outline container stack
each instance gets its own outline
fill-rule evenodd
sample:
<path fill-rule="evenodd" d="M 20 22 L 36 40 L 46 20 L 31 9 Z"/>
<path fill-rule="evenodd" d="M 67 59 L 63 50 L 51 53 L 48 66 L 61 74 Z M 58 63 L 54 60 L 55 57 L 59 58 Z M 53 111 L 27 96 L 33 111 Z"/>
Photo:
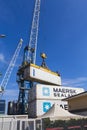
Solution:
<path fill-rule="evenodd" d="M 66 101 L 63 101 L 61 100 L 70 96 L 78 94 L 85 91 L 84 90 L 83 88 L 74 88 L 70 87 L 56 86 L 48 85 L 38 84 L 34 86 L 35 87 L 30 88 L 29 93 L 29 117 L 38 117 L 42 115 L 48 111 L 52 106 L 54 103 L 58 104 L 58 105 L 66 110 L 68 109 L 68 105 Z"/>

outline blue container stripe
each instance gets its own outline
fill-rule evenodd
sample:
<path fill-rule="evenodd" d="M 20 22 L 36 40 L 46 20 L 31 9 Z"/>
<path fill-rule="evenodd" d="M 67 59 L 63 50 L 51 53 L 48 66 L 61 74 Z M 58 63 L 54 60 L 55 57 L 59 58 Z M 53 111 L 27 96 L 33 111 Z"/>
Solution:
<path fill-rule="evenodd" d="M 33 76 L 35 76 L 35 69 L 33 69 Z"/>

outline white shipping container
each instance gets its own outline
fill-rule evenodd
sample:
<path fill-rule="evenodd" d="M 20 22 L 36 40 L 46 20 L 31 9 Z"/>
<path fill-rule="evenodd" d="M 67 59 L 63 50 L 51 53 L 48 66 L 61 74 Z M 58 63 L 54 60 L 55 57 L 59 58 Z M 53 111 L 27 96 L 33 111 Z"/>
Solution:
<path fill-rule="evenodd" d="M 29 104 L 29 117 L 38 117 L 42 115 L 48 111 L 52 106 L 55 102 L 56 103 L 61 107 L 66 110 L 68 109 L 68 105 L 66 101 L 56 100 L 35 100 L 30 103 Z"/>
<path fill-rule="evenodd" d="M 25 68 L 24 73 L 24 78 L 25 80 L 29 80 L 30 82 L 30 80 L 36 82 L 47 84 L 56 85 L 61 85 L 61 77 L 59 76 L 60 75 L 55 72 L 52 72 L 52 71 L 39 66 L 32 64 L 30 64 Z"/>
<path fill-rule="evenodd" d="M 45 99 L 49 100 L 50 98 L 50 100 L 57 99 L 59 100 L 60 98 L 60 100 L 68 97 L 74 95 L 78 94 L 85 91 L 84 90 L 83 88 L 78 88 L 68 87 L 60 86 L 62 87 L 50 85 L 39 84 L 35 84 L 37 85 L 35 86 L 31 88 L 30 87 L 29 94 L 29 102 L 30 102 L 37 99 L 38 101 L 38 99 L 45 100 L 43 99 L 47 100 Z"/>

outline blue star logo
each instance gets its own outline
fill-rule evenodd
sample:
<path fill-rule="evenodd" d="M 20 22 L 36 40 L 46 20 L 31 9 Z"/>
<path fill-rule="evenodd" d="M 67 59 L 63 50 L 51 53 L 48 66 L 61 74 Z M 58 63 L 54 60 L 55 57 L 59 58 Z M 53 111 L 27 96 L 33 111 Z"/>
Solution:
<path fill-rule="evenodd" d="M 49 102 L 44 102 L 43 105 L 43 112 L 47 112 L 51 107 L 51 103 Z"/>
<path fill-rule="evenodd" d="M 50 89 L 46 87 L 43 87 L 42 92 L 43 90 L 43 96 L 50 96 Z"/>

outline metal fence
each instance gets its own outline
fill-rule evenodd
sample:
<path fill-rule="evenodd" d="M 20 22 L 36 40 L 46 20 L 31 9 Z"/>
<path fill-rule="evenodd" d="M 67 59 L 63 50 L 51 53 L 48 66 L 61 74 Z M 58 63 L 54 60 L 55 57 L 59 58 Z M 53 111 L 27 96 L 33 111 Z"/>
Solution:
<path fill-rule="evenodd" d="M 12 119 L 8 121 L 7 119 L 7 121 L 5 120 L 0 121 L 0 130 L 42 130 L 42 120 L 40 119 Z"/>

